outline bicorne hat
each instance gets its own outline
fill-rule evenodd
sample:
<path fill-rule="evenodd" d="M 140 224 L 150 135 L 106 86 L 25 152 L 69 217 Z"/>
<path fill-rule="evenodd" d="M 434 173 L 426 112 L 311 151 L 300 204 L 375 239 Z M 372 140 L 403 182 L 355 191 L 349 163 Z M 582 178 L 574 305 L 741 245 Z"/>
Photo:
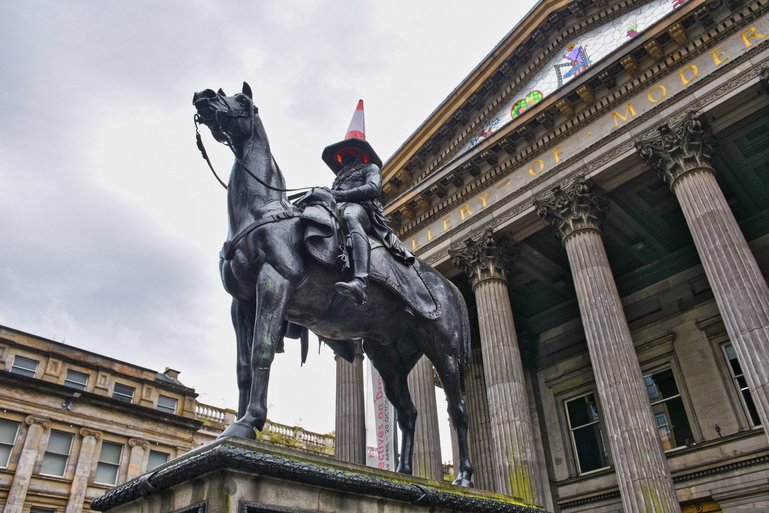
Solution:
<path fill-rule="evenodd" d="M 350 154 L 359 156 L 365 163 L 373 163 L 381 168 L 383 164 L 381 160 L 371 146 L 365 139 L 365 129 L 363 99 L 360 99 L 354 113 L 344 140 L 326 147 L 322 153 L 322 159 L 332 170 L 336 174 L 342 169 L 345 156 Z"/>

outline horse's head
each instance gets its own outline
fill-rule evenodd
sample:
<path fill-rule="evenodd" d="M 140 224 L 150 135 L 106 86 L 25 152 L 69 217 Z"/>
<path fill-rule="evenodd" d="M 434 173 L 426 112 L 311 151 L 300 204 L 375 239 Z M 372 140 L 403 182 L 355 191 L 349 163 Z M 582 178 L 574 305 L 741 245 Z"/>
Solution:
<path fill-rule="evenodd" d="M 221 88 L 217 93 L 209 88 L 193 94 L 193 104 L 197 111 L 196 121 L 209 127 L 215 139 L 221 143 L 237 144 L 253 137 L 259 110 L 253 105 L 251 87 L 244 81 L 242 92 L 228 97 Z"/>

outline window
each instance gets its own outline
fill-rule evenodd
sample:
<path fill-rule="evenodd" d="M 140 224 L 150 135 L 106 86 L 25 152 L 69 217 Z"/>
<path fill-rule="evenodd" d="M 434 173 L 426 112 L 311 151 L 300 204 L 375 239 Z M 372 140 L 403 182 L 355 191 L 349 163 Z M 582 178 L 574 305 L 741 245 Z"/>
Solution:
<path fill-rule="evenodd" d="M 49 438 L 48 445 L 44 454 L 42 464 L 40 470 L 41 474 L 56 476 L 64 476 L 67 462 L 71 449 L 73 434 L 54 430 L 52 430 Z"/>
<path fill-rule="evenodd" d="M 0 419 L 0 468 L 4 468 L 7 467 L 15 442 L 20 423 L 2 419 Z"/>
<path fill-rule="evenodd" d="M 118 471 L 123 447 L 121 444 L 103 441 L 95 475 L 95 482 L 99 483 L 112 485 L 116 484 Z"/>
<path fill-rule="evenodd" d="M 39 361 L 26 357 L 20 355 L 16 355 L 13 364 L 11 368 L 12 373 L 26 376 L 30 377 L 34 377 Z"/>
<path fill-rule="evenodd" d="M 723 350 L 729 365 L 729 369 L 736 388 L 741 397 L 741 401 L 750 421 L 753 426 L 760 426 L 761 422 L 754 402 L 736 354 L 733 344 L 728 343 L 723 346 Z"/>
<path fill-rule="evenodd" d="M 70 369 L 68 369 L 66 375 L 63 385 L 80 390 L 85 390 L 88 382 L 89 376 L 88 374 Z"/>
<path fill-rule="evenodd" d="M 152 470 L 161 465 L 165 463 L 169 460 L 170 456 L 169 454 L 154 450 L 150 450 L 149 455 L 147 469 L 148 471 Z"/>
<path fill-rule="evenodd" d="M 578 468 L 579 473 L 584 473 L 603 468 L 608 467 L 608 456 L 603 429 L 601 425 L 599 411 L 593 394 L 590 394 L 568 401 L 565 404 L 572 441 L 577 458 Z"/>
<path fill-rule="evenodd" d="M 157 408 L 159 410 L 174 414 L 176 413 L 177 399 L 163 395 L 159 395 L 158 399 Z"/>
<path fill-rule="evenodd" d="M 133 396 L 136 388 L 125 385 L 119 383 L 115 383 L 112 397 L 117 400 L 130 403 L 133 401 Z"/>
<path fill-rule="evenodd" d="M 48 508 L 32 506 L 30 509 L 30 513 L 56 513 L 56 510 L 52 508 Z"/>
<path fill-rule="evenodd" d="M 643 377 L 652 409 L 658 433 L 664 449 L 668 450 L 685 445 L 690 445 L 693 441 L 693 437 L 682 399 L 677 386 L 672 369 L 669 368 L 646 373 Z"/>

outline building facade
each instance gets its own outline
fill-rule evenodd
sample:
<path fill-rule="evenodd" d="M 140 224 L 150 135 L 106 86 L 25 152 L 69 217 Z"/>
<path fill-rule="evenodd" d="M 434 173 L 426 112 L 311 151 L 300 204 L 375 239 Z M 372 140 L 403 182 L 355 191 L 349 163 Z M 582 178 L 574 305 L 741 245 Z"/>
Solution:
<path fill-rule="evenodd" d="M 179 372 L 168 368 L 162 373 L 6 327 L 0 326 L 0 506 L 4 513 L 79 513 L 90 510 L 90 501 L 116 485 L 126 482 L 216 438 L 235 418 L 234 410 L 197 403 L 195 390 L 179 382 Z M 334 453 L 334 434 L 323 435 L 268 421 L 259 436 L 261 441 L 330 456 Z"/>
<path fill-rule="evenodd" d="M 557 512 L 769 511 L 769 406 L 769 92 L 769 2 L 765 0 L 542 0 L 481 62 L 384 165 L 385 208 L 404 243 L 460 286 L 470 307 L 473 327 L 473 362 L 463 378 L 471 425 L 471 449 L 477 486 L 519 497 Z M 436 451 L 434 436 L 417 436 L 426 456 Z M 426 394 L 411 386 L 417 405 L 427 403 Z"/>

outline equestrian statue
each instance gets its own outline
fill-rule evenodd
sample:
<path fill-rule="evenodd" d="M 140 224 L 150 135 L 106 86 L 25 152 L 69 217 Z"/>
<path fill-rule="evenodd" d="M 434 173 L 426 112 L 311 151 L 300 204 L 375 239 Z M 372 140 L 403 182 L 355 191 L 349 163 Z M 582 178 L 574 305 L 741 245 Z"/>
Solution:
<path fill-rule="evenodd" d="M 262 430 L 267 417 L 267 393 L 271 364 L 285 337 L 302 339 L 302 358 L 306 357 L 308 329 L 348 361 L 354 358 L 354 341 L 363 340 L 363 350 L 382 377 L 386 396 L 394 406 L 402 436 L 398 472 L 411 474 L 416 411 L 408 390 L 407 376 L 420 358 L 425 354 L 434 366 L 446 392 L 449 415 L 457 435 L 459 455 L 455 485 L 471 486 L 472 467 L 468 456 L 467 415 L 461 385 L 461 367 L 469 363 L 470 335 L 467 307 L 458 289 L 433 268 L 413 256 L 390 230 L 379 201 L 382 163 L 363 134 L 363 106 L 360 102 L 345 140 L 325 148 L 322 158 L 337 175 L 331 188 L 314 187 L 295 203 L 289 202 L 285 181 L 271 151 L 250 87 L 244 82 L 242 92 L 231 96 L 208 89 L 194 93 L 195 121 L 208 127 L 215 139 L 231 148 L 236 157 L 227 184 L 229 232 L 219 258 L 222 283 L 232 298 L 231 314 L 237 340 L 238 419 L 220 435 L 255 438 L 254 429 Z M 208 161 L 199 136 L 197 144 Z"/>

